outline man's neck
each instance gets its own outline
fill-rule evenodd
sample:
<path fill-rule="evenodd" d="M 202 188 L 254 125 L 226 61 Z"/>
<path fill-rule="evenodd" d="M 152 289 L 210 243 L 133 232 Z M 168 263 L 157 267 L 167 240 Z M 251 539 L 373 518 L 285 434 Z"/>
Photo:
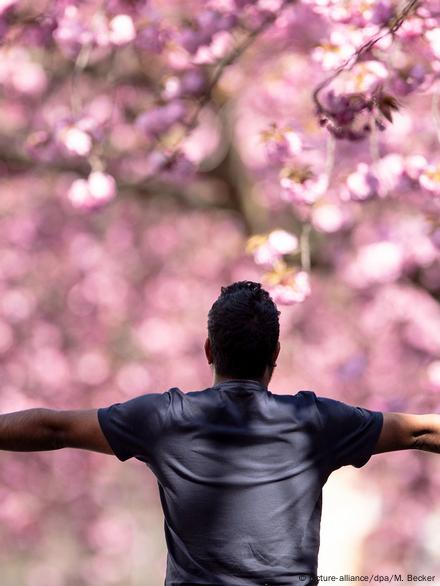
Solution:
<path fill-rule="evenodd" d="M 264 377 L 260 379 L 252 378 L 252 379 L 236 377 L 227 377 L 219 375 L 215 373 L 213 379 L 213 381 L 212 385 L 214 386 L 227 381 L 230 380 L 254 380 L 260 384 L 262 384 L 267 387 L 269 383 L 270 379 L 270 377 L 264 376 Z"/>

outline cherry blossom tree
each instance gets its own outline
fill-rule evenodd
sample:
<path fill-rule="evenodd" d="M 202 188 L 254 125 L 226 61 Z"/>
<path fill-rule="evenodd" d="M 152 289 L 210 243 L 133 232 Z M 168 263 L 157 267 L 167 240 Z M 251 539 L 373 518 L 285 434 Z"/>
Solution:
<path fill-rule="evenodd" d="M 83 1 L 0 1 L 0 209 L 0 356 L 3 374 L 0 408 L 5 412 L 44 404 L 56 408 L 102 406 L 151 390 L 203 388 L 212 382 L 203 351 L 207 313 L 222 284 L 245 278 L 263 282 L 281 309 L 283 350 L 273 384 L 278 393 L 304 388 L 375 409 L 415 412 L 438 412 L 440 385 L 440 179 L 439 138 L 440 8 L 434 0 L 291 0 Z M 115 481 L 115 468 L 102 455 L 76 453 L 2 455 L 0 473 L 2 562 L 11 584 L 21 580 L 25 586 L 126 584 L 131 570 L 116 556 L 133 548 L 142 526 L 114 509 L 119 499 L 142 509 L 145 478 L 140 472 Z M 365 543 L 364 572 L 386 573 L 439 570 L 434 537 L 440 475 L 432 455 L 409 452 L 375 458 L 367 471 L 391 497 L 383 500 L 383 520 Z M 81 563 L 79 569 L 55 552 L 64 539 Z"/>

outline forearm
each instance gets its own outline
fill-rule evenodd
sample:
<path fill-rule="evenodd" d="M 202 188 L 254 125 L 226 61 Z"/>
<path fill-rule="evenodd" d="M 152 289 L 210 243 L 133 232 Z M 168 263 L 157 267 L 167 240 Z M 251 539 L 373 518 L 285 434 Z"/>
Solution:
<path fill-rule="evenodd" d="M 56 430 L 51 424 L 51 410 L 42 408 L 35 408 L 4 414 L 0 414 L 0 450 L 23 451 L 55 450 L 61 447 Z"/>
<path fill-rule="evenodd" d="M 420 431 L 415 438 L 413 448 L 421 450 L 436 453 L 440 453 L 440 414 L 428 414 L 423 416 L 426 422 L 425 429 Z"/>

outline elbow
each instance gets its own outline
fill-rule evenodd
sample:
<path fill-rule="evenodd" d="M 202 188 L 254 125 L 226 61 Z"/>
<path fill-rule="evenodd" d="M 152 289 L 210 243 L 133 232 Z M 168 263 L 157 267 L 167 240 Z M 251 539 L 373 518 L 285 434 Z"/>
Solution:
<path fill-rule="evenodd" d="M 52 439 L 51 437 L 52 445 L 52 449 L 54 450 L 58 450 L 63 448 L 67 446 L 64 440 L 64 435 L 58 430 L 56 430 L 52 432 Z"/>
<path fill-rule="evenodd" d="M 59 424 L 57 418 L 57 411 L 53 410 L 45 410 L 47 416 L 46 425 L 47 435 L 48 449 L 53 450 L 57 450 L 66 447 L 65 434 L 63 428 Z"/>

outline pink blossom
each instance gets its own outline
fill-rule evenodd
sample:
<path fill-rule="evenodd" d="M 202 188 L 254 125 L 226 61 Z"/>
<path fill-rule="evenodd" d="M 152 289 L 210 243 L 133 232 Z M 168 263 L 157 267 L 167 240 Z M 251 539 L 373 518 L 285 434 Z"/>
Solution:
<path fill-rule="evenodd" d="M 353 74 L 346 82 L 344 88 L 346 92 L 365 92 L 372 91 L 380 83 L 387 79 L 389 75 L 389 71 L 385 65 L 379 61 L 375 60 L 370 60 L 368 61 L 362 61 L 355 66 L 352 70 Z"/>
<path fill-rule="evenodd" d="M 419 177 L 419 181 L 421 186 L 435 195 L 440 195 L 440 165 L 436 165 L 430 164 L 423 170 Z"/>
<path fill-rule="evenodd" d="M 297 250 L 299 242 L 297 237 L 285 231 L 285 230 L 278 229 L 271 232 L 268 237 L 268 245 L 276 252 L 281 255 L 287 254 L 296 250 Z"/>
<path fill-rule="evenodd" d="M 360 247 L 353 263 L 348 268 L 348 275 L 353 284 L 363 286 L 376 283 L 385 283 L 395 281 L 400 275 L 402 270 L 404 259 L 403 251 L 399 245 L 390 241 L 380 241 Z"/>
<path fill-rule="evenodd" d="M 92 199 L 89 190 L 88 183 L 86 179 L 75 179 L 69 189 L 67 195 L 70 201 L 74 207 L 88 207 Z"/>
<path fill-rule="evenodd" d="M 184 103 L 179 100 L 175 100 L 163 106 L 150 109 L 143 114 L 137 119 L 136 124 L 143 132 L 152 136 L 166 132 L 172 125 L 180 121 L 184 118 L 186 111 Z"/>
<path fill-rule="evenodd" d="M 150 23 L 145 28 L 138 30 L 135 41 L 136 45 L 143 49 L 159 54 L 164 50 L 165 46 L 171 35 L 169 30 L 168 30 L 159 23 Z"/>
<path fill-rule="evenodd" d="M 109 28 L 109 22 L 106 15 L 102 11 L 98 11 L 93 14 L 89 24 L 92 36 L 92 44 L 98 47 L 107 48 L 111 43 L 111 32 Z"/>
<path fill-rule="evenodd" d="M 146 352 L 156 355 L 161 355 L 170 344 L 174 344 L 177 351 L 181 351 L 185 347 L 185 342 L 183 332 L 176 330 L 176 324 L 166 321 L 161 317 L 150 317 L 140 324 L 136 331 L 136 338 L 139 342 Z"/>
<path fill-rule="evenodd" d="M 16 63 L 13 72 L 11 72 L 11 83 L 16 90 L 24 94 L 31 95 L 41 94 L 45 89 L 47 85 L 47 79 L 44 71 L 40 64 L 27 61 L 28 62 Z"/>
<path fill-rule="evenodd" d="M 311 290 L 309 274 L 304 271 L 298 271 L 295 275 L 291 283 L 287 284 L 282 284 L 280 283 L 270 287 L 270 293 L 275 303 L 286 305 L 303 302 L 310 294 Z"/>
<path fill-rule="evenodd" d="M 58 151 L 59 150 L 51 134 L 46 131 L 37 131 L 28 135 L 27 139 L 24 145 L 25 150 L 29 156 L 37 160 L 51 161 L 55 158 Z"/>
<path fill-rule="evenodd" d="M 338 231 L 344 223 L 344 215 L 340 206 L 329 203 L 324 203 L 322 204 L 318 204 L 313 207 L 311 217 L 313 225 L 321 231 L 330 233 Z"/>
<path fill-rule="evenodd" d="M 92 145 L 92 141 L 90 135 L 77 127 L 73 126 L 68 126 L 59 131 L 57 138 L 70 153 L 85 157 L 90 152 Z"/>
<path fill-rule="evenodd" d="M 126 552 L 128 551 L 132 542 L 133 534 L 133 526 L 129 519 L 123 517 L 117 518 L 109 514 L 105 515 L 103 514 L 92 522 L 89 525 L 86 535 L 88 544 L 95 549 L 101 549 L 114 554 L 121 551 Z"/>
<path fill-rule="evenodd" d="M 428 41 L 431 47 L 433 53 L 435 57 L 440 58 L 440 29 L 438 26 L 434 28 L 425 32 L 425 37 Z"/>
<path fill-rule="evenodd" d="M 427 166 L 427 162 L 425 158 L 421 155 L 410 155 L 405 158 L 405 172 L 408 177 L 414 180 L 419 180 L 421 175 L 424 171 Z"/>
<path fill-rule="evenodd" d="M 405 96 L 412 92 L 420 86 L 422 85 L 426 78 L 427 71 L 423 64 L 417 63 L 411 67 L 407 67 L 401 70 L 398 70 L 391 80 L 391 86 L 395 94 Z"/>
<path fill-rule="evenodd" d="M 348 176 L 346 184 L 352 199 L 365 200 L 377 195 L 379 190 L 379 181 L 368 165 L 364 163 L 359 163 L 355 172 Z"/>
<path fill-rule="evenodd" d="M 206 86 L 206 79 L 204 73 L 195 69 L 187 72 L 183 74 L 181 81 L 181 89 L 182 95 L 196 96 L 202 93 Z"/>
<path fill-rule="evenodd" d="M 231 29 L 237 22 L 237 16 L 231 12 L 223 14 L 215 10 L 208 9 L 201 12 L 196 19 L 197 23 L 197 29 L 189 32 L 187 28 L 185 32 L 185 36 L 180 38 L 182 43 L 189 52 L 195 53 L 200 46 L 210 44 L 217 33 Z"/>
<path fill-rule="evenodd" d="M 165 152 L 155 150 L 146 158 L 145 165 L 145 172 L 146 176 L 153 175 L 163 170 L 167 163 L 169 158 Z"/>
<path fill-rule="evenodd" d="M 188 28 L 183 30 L 180 34 L 179 40 L 182 45 L 189 53 L 193 54 L 197 53 L 198 50 L 201 45 L 207 42 L 211 39 L 205 35 L 200 31 L 196 30 L 192 30 Z"/>
<path fill-rule="evenodd" d="M 267 235 L 255 235 L 248 240 L 247 251 L 253 253 L 255 262 L 258 264 L 272 265 L 278 261 L 283 255 L 288 254 L 297 250 L 299 242 L 296 236 L 278 228 Z"/>
<path fill-rule="evenodd" d="M 283 0 L 259 0 L 259 2 L 258 3 L 262 10 L 266 10 L 268 11 L 275 12 L 279 11 L 281 6 L 283 2 Z"/>
<path fill-rule="evenodd" d="M 400 155 L 396 153 L 392 153 L 385 156 L 375 163 L 374 170 L 374 174 L 379 182 L 378 191 L 381 195 L 385 195 L 393 191 L 401 185 L 402 180 L 405 168 L 405 159 Z"/>
<path fill-rule="evenodd" d="M 0 323 L 0 354 L 4 353 L 13 345 L 14 341 L 14 334 L 13 330 L 7 323 L 7 322 L 2 320 Z"/>
<path fill-rule="evenodd" d="M 119 14 L 113 18 L 110 22 L 110 39 L 113 44 L 118 45 L 123 45 L 131 42 L 136 36 L 136 32 L 132 18 L 126 14 Z"/>
<path fill-rule="evenodd" d="M 218 29 L 217 24 L 219 20 L 220 15 L 217 11 L 211 10 L 205 10 L 199 14 L 197 18 L 197 21 L 200 28 L 202 30 L 207 34 L 212 35 L 216 33 Z"/>
<path fill-rule="evenodd" d="M 426 370 L 427 377 L 429 382 L 436 388 L 440 389 L 440 360 L 435 360 L 429 364 Z"/>
<path fill-rule="evenodd" d="M 261 136 L 265 147 L 268 159 L 272 162 L 277 163 L 285 163 L 288 158 L 299 154 L 302 149 L 302 142 L 300 136 L 290 128 L 280 128 L 274 123 L 270 128 L 261 132 Z"/>
<path fill-rule="evenodd" d="M 1 296 L 0 307 L 0 311 L 7 320 L 12 323 L 17 323 L 29 318 L 33 311 L 35 306 L 35 296 L 33 292 L 26 289 L 14 288 L 10 288 Z"/>
<path fill-rule="evenodd" d="M 432 241 L 434 245 L 438 249 L 440 249 L 440 228 L 437 228 L 432 232 L 431 237 Z"/>
<path fill-rule="evenodd" d="M 33 374 L 40 383 L 52 389 L 56 388 L 60 388 L 64 385 L 70 377 L 69 368 L 65 356 L 58 349 L 47 346 L 34 349 L 36 350 L 33 353 L 32 370 Z"/>
<path fill-rule="evenodd" d="M 28 528 L 34 520 L 39 511 L 39 508 L 37 500 L 32 494 L 19 492 L 15 493 L 12 492 L 3 499 L 3 505 L 0 513 L 0 517 L 3 525 L 9 523 L 18 527 Z"/>
<path fill-rule="evenodd" d="M 1 0 L 0 3 L 0 15 L 3 15 L 5 12 L 16 4 L 18 0 Z"/>
<path fill-rule="evenodd" d="M 376 2 L 370 10 L 371 14 L 371 20 L 374 24 L 383 25 L 389 21 L 392 16 L 394 12 L 394 8 L 390 1 L 391 0 L 380 0 Z"/>
<path fill-rule="evenodd" d="M 116 194 L 116 184 L 114 179 L 111 175 L 98 171 L 90 173 L 88 180 L 88 185 L 91 196 L 98 202 L 104 201 L 102 202 L 108 201 L 114 198 Z"/>
<path fill-rule="evenodd" d="M 79 52 L 82 46 L 91 42 L 93 37 L 92 32 L 82 23 L 80 13 L 77 6 L 70 4 L 65 7 L 63 15 L 59 18 L 57 27 L 54 33 L 54 38 L 62 49 L 68 56 L 72 56 Z"/>
<path fill-rule="evenodd" d="M 281 175 L 280 182 L 282 189 L 281 196 L 283 200 L 300 203 L 312 204 L 322 197 L 325 193 L 328 183 L 327 177 L 323 174 L 316 176 L 307 169 L 300 169 L 286 167 L 282 170 Z"/>
<path fill-rule="evenodd" d="M 225 56 L 234 46 L 233 39 L 228 31 L 222 31 L 217 33 L 216 33 L 208 45 L 207 43 L 200 47 L 194 57 L 193 62 L 196 64 L 207 64 L 214 63 Z"/>
<path fill-rule="evenodd" d="M 126 395 L 130 396 L 133 394 L 142 394 L 151 382 L 151 376 L 147 368 L 141 364 L 137 363 L 127 363 L 119 371 L 117 377 L 117 383 L 119 387 Z"/>
<path fill-rule="evenodd" d="M 104 354 L 98 350 L 94 350 L 83 353 L 78 359 L 76 369 L 76 375 L 79 381 L 91 385 L 98 385 L 104 382 L 109 375 L 110 367 Z"/>
<path fill-rule="evenodd" d="M 105 204 L 116 196 L 116 183 L 114 179 L 111 175 L 98 171 L 91 173 L 87 179 L 76 179 L 71 185 L 68 191 L 67 196 L 74 207 L 83 208 L 93 208 Z"/>
<path fill-rule="evenodd" d="M 257 264 L 264 265 L 272 265 L 280 256 L 274 249 L 267 245 L 261 245 L 254 253 L 254 260 Z"/>
<path fill-rule="evenodd" d="M 166 164 L 161 170 L 161 175 L 163 179 L 173 182 L 187 182 L 194 178 L 196 171 L 196 164 L 182 151 L 176 151 L 178 152 L 171 153 L 167 159 Z"/>
<path fill-rule="evenodd" d="M 332 69 L 336 67 L 351 56 L 354 53 L 355 47 L 352 40 L 341 30 L 335 30 L 330 33 L 330 38 L 327 43 L 323 43 L 312 51 L 312 58 L 319 62 L 324 69 Z"/>
<path fill-rule="evenodd" d="M 170 100 L 186 96 L 196 96 L 202 93 L 206 85 L 206 80 L 205 76 L 202 72 L 193 69 L 182 74 L 181 78 L 174 76 L 171 77 L 166 80 L 164 90 L 162 94 L 165 99 Z"/>
<path fill-rule="evenodd" d="M 26 578 L 26 586 L 57 586 L 63 579 L 64 572 L 62 568 L 52 562 L 46 561 L 40 561 L 29 568 Z"/>
<path fill-rule="evenodd" d="M 426 217 L 415 215 L 406 215 L 402 214 L 400 222 L 391 224 L 388 228 L 388 238 L 400 246 L 404 255 L 406 269 L 414 267 L 424 267 L 428 266 L 438 258 L 438 252 L 430 237 L 431 224 Z"/>
<path fill-rule="evenodd" d="M 0 54 L 0 84 L 10 87 L 17 92 L 26 96 L 33 96 L 41 94 L 47 88 L 47 78 L 44 70 L 40 63 L 31 60 L 30 55 L 23 47 L 13 47 L 7 51 L 3 50 Z"/>
<path fill-rule="evenodd" d="M 196 164 L 212 161 L 216 157 L 220 156 L 223 148 L 221 126 L 220 122 L 216 116 L 208 110 L 201 115 L 198 127 L 187 136 L 182 145 L 182 150 L 189 160 Z"/>
<path fill-rule="evenodd" d="M 164 89 L 162 93 L 163 98 L 167 100 L 171 100 L 181 96 L 182 92 L 182 87 L 181 80 L 176 76 L 172 76 L 167 78 L 164 84 Z"/>

